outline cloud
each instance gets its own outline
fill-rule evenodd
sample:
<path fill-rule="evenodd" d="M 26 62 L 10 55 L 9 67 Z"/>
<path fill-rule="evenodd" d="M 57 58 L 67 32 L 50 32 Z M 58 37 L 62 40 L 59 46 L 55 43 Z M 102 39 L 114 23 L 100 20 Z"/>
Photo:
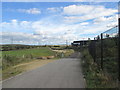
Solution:
<path fill-rule="evenodd" d="M 33 23 L 29 21 L 19 21 L 15 19 L 14 19 L 9 22 L 2 22 L 1 25 L 2 30 L 6 32 L 13 32 L 11 31 L 20 32 L 28 32 L 32 31 L 31 24 Z"/>
<path fill-rule="evenodd" d="M 2 36 L 2 43 L 10 43 L 11 44 L 11 43 L 14 43 L 14 44 L 35 44 L 38 43 L 39 40 L 39 38 L 42 38 L 37 36 L 37 37 L 32 34 L 29 34 L 29 33 L 22 33 L 22 32 L 19 32 L 19 33 L 18 32 L 2 32 L 2 35 L 1 36 Z M 1 34 L 1 33 L 0 34 Z"/>
<path fill-rule="evenodd" d="M 88 25 L 90 23 L 88 22 L 84 22 L 79 24 L 81 25 L 85 26 L 83 25 Z"/>
<path fill-rule="evenodd" d="M 43 36 L 39 34 L 40 35 L 36 35 L 27 33 L 10 32 L 12 33 L 8 32 L 2 32 L 2 34 L 0 33 L 2 37 L 2 43 L 5 44 L 12 44 L 10 43 L 14 44 L 12 43 L 17 44 L 38 44 L 38 43 L 42 45 L 48 44 L 52 43 L 50 44 L 65 44 L 67 39 L 70 44 L 73 40 L 76 40 L 76 37 L 78 37 L 73 34 L 60 35 L 56 36 L 52 36 L 46 35 L 48 36 Z"/>
<path fill-rule="evenodd" d="M 18 12 L 21 12 L 29 14 L 41 14 L 41 10 L 37 8 L 32 8 L 28 9 L 18 9 Z"/>
<path fill-rule="evenodd" d="M 86 0 L 84 0 L 74 0 L 74 2 L 82 2 Z"/>
<path fill-rule="evenodd" d="M 79 40 L 85 37 L 87 39 L 89 37 L 94 37 L 95 35 L 100 33 L 112 27 L 106 27 L 115 24 L 117 24 L 115 17 L 117 17 L 118 16 L 114 16 L 112 17 L 107 17 L 95 18 L 97 19 L 93 21 L 93 23 L 88 22 L 84 22 L 73 24 L 63 23 L 55 24 L 57 23 L 48 22 L 46 22 L 50 20 L 49 19 L 45 19 L 36 21 L 19 21 L 15 19 L 14 19 L 9 22 L 2 22 L 2 27 L 3 33 L 2 35 L 3 39 L 3 43 L 11 43 L 11 38 L 15 39 L 14 40 L 14 43 L 27 44 L 37 44 L 39 43 L 44 45 L 47 44 L 65 44 L 67 39 L 70 45 L 70 43 L 75 40 Z M 95 24 L 96 23 L 98 24 Z"/>
<path fill-rule="evenodd" d="M 50 12 L 54 13 L 60 11 L 60 8 L 57 8 L 53 7 L 51 8 L 47 8 L 47 11 Z"/>
<path fill-rule="evenodd" d="M 44 44 L 65 44 L 67 39 L 69 43 L 75 40 L 79 40 L 85 37 L 86 38 L 93 37 L 102 32 L 112 27 L 107 27 L 110 26 L 117 25 L 118 20 L 115 20 L 119 17 L 116 15 L 117 11 L 116 9 L 106 8 L 104 6 L 100 6 L 94 5 L 96 6 L 90 5 L 68 5 L 70 6 L 61 7 L 57 7 L 47 8 L 47 12 L 53 13 L 52 14 L 52 15 L 47 13 L 48 15 L 46 17 L 36 21 L 21 21 L 14 19 L 8 22 L 2 22 L 3 35 L 2 34 L 3 39 L 3 43 L 7 43 L 7 42 L 11 43 L 11 39 L 12 37 L 14 39 L 14 43 L 37 44 L 37 43 Z M 36 8 L 32 9 L 19 9 L 18 11 L 20 12 L 32 14 L 40 14 L 41 12 L 40 10 Z M 35 10 L 37 12 L 32 12 Z"/>
<path fill-rule="evenodd" d="M 90 13 L 90 11 L 92 11 L 94 9 L 93 6 L 85 5 L 78 5 L 80 6 L 76 5 L 70 5 L 65 7 L 64 6 L 63 12 L 64 14 L 71 15 L 80 15 Z"/>
<path fill-rule="evenodd" d="M 97 18 L 94 20 L 95 25 L 96 24 L 101 23 L 107 21 L 111 22 L 115 22 L 116 21 L 117 23 L 118 19 L 118 15 L 114 15 L 109 17 L 103 17 L 105 16 Z"/>
<path fill-rule="evenodd" d="M 100 6 L 94 5 L 96 6 L 90 5 L 71 5 L 64 7 L 63 12 L 64 16 L 65 14 L 64 18 L 65 20 L 64 21 L 68 23 L 80 22 L 92 19 L 95 19 L 101 17 L 115 15 L 118 11 L 119 10 L 108 8 L 103 7 L 105 6 Z"/>
<path fill-rule="evenodd" d="M 94 21 L 94 24 L 98 25 L 104 22 L 105 25 L 109 28 L 110 28 L 114 27 L 118 25 L 118 15 L 112 15 L 114 16 L 106 17 L 101 17 L 94 19 L 93 23 Z"/>
<path fill-rule="evenodd" d="M 14 19 L 12 20 L 8 23 L 9 22 L 2 22 L 2 28 L 3 32 L 2 35 L 3 43 L 11 43 L 12 38 L 13 38 L 13 42 L 16 43 L 25 44 L 29 43 L 30 44 L 35 43 L 36 45 L 39 41 L 42 44 L 51 44 L 49 43 L 56 44 L 65 44 L 65 43 L 67 39 L 69 43 L 76 39 L 77 36 L 75 35 L 71 29 L 74 27 L 72 26 L 68 26 L 63 24 L 59 25 L 50 24 L 52 23 L 47 24 L 47 28 L 46 26 L 46 22 L 45 20 L 41 21 L 32 21 L 34 22 L 26 21 L 19 21 Z"/>

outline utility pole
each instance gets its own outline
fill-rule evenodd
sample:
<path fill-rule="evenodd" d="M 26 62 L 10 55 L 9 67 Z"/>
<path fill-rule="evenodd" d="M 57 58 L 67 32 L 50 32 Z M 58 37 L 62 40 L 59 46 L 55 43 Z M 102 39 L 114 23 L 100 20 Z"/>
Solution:
<path fill-rule="evenodd" d="M 66 46 L 68 46 L 68 41 L 66 39 Z"/>

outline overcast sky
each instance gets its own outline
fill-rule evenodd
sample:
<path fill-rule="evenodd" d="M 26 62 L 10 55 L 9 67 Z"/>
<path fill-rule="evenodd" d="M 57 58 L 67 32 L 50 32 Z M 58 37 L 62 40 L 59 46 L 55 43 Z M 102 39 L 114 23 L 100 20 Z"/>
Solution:
<path fill-rule="evenodd" d="M 2 21 L 1 23 L 2 31 L 0 34 L 2 35 L 2 39 L 4 44 L 10 43 L 19 44 L 43 44 L 41 45 L 48 44 L 65 44 L 67 39 L 68 43 L 70 43 L 75 40 L 81 40 L 91 38 L 91 39 L 102 32 L 103 32 L 117 25 L 118 21 L 117 22 L 118 14 L 117 16 L 118 10 L 118 3 L 116 2 L 66 2 L 2 2 Z"/>

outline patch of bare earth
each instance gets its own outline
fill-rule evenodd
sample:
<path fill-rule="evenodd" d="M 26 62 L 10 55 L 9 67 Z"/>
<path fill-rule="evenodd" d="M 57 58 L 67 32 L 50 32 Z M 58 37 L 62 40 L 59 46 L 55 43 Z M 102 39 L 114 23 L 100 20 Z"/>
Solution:
<path fill-rule="evenodd" d="M 32 61 L 28 63 L 20 64 L 13 67 L 25 67 L 23 68 L 25 72 L 26 71 L 32 70 L 36 68 L 40 67 L 51 62 L 56 61 L 54 60 L 36 60 Z"/>

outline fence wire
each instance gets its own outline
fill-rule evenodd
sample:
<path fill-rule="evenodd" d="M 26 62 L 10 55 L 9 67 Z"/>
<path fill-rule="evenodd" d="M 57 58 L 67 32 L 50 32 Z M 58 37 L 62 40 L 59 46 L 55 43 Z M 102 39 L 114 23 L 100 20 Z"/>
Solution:
<path fill-rule="evenodd" d="M 109 78 L 110 76 L 111 81 L 116 81 L 118 78 L 118 26 L 115 27 L 110 29 L 102 33 L 96 37 L 95 36 L 95 40 L 90 42 L 89 47 L 89 51 L 94 60 L 94 62 L 98 64 L 98 67 L 104 71 L 106 75 L 108 75 Z"/>

